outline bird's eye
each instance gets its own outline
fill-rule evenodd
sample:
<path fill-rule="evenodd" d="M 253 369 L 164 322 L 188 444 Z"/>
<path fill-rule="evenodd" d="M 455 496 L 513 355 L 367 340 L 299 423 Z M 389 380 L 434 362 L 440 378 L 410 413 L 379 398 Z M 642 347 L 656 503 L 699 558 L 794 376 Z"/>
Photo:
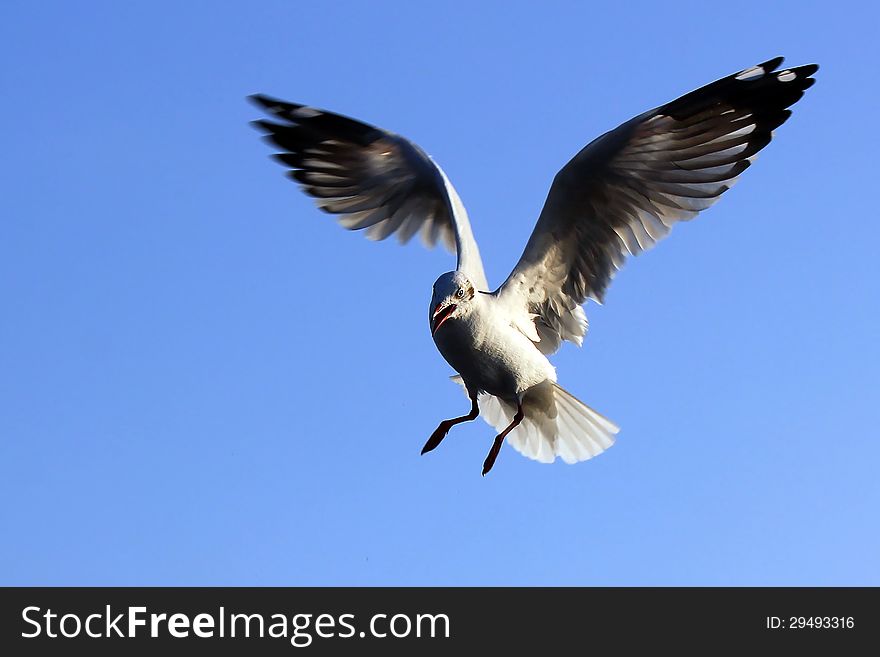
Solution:
<path fill-rule="evenodd" d="M 456 297 L 459 298 L 463 298 L 464 296 L 464 291 L 462 288 L 458 288 L 456 292 Z"/>

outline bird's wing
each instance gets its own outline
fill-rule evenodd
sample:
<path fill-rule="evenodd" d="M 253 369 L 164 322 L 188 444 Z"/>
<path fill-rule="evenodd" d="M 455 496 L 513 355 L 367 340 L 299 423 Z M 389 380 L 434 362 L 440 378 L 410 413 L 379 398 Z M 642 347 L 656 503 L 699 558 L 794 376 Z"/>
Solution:
<path fill-rule="evenodd" d="M 276 120 L 255 120 L 254 125 L 265 133 L 267 141 L 283 149 L 275 158 L 292 169 L 289 174 L 314 199 L 321 210 L 338 215 L 340 223 L 349 230 L 365 229 L 369 239 L 382 240 L 395 233 L 401 243 L 405 243 L 418 231 L 427 246 L 434 246 L 439 239 L 450 249 L 456 247 L 458 266 L 479 289 L 488 290 L 480 255 L 465 210 L 457 193 L 440 167 L 420 148 L 403 137 L 341 115 L 256 94 L 250 98 Z"/>
<path fill-rule="evenodd" d="M 536 226 L 516 267 L 496 294 L 502 300 L 534 316 L 539 348 L 545 353 L 556 351 L 562 339 L 581 344 L 587 325 L 581 305 L 589 296 L 601 302 L 607 285 L 627 254 L 638 255 L 666 235 L 677 221 L 690 219 L 717 201 L 771 139 L 772 132 L 790 116 L 789 108 L 814 82 L 815 64 L 780 70 L 781 56 L 717 81 L 630 120 L 587 145 L 556 175 Z"/>

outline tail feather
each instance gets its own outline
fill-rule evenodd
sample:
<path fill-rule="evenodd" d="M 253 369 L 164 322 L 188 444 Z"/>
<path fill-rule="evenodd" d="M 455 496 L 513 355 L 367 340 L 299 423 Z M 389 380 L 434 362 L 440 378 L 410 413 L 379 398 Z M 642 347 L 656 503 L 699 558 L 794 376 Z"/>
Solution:
<path fill-rule="evenodd" d="M 515 449 L 525 456 L 540 462 L 551 463 L 559 456 L 565 463 L 573 463 L 589 459 L 603 452 L 613 444 L 619 429 L 614 423 L 579 400 L 557 384 L 548 381 L 527 391 L 523 399 L 524 421 L 508 435 L 507 440 Z M 481 414 L 485 421 L 500 432 L 510 424 L 516 411 L 515 404 L 482 392 L 478 400 Z M 453 376 L 452 380 L 464 386 L 460 376 Z"/>

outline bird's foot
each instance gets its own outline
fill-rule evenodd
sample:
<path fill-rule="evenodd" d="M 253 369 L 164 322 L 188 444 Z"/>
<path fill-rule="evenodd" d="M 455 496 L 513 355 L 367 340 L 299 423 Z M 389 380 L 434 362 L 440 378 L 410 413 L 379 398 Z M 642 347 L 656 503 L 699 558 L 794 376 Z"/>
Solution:
<path fill-rule="evenodd" d="M 452 425 L 447 421 L 443 421 L 431 435 L 421 450 L 421 454 L 423 455 L 433 450 L 439 446 L 448 433 Z"/>
<path fill-rule="evenodd" d="M 482 472 L 482 476 L 484 476 L 491 470 L 494 465 L 501 448 L 506 433 L 503 433 L 497 436 L 484 462 Z"/>

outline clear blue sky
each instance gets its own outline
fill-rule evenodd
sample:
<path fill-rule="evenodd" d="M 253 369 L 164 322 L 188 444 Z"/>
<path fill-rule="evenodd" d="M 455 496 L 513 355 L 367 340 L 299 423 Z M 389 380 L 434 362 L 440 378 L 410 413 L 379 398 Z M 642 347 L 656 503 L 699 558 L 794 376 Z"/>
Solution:
<path fill-rule="evenodd" d="M 876 71 L 878 10 L 867 3 L 674 3 L 531 3 L 527 4 L 229 2 L 40 3 L 12 1 L 0 7 L 2 233 L 0 237 L 0 584 L 78 585 L 401 585 L 494 584 L 553 585 L 880 584 L 878 324 Z M 430 340 L 425 314 L 434 278 L 454 265 L 447 253 L 367 241 L 338 227 L 286 180 L 247 121 L 258 117 L 244 96 L 262 92 L 347 113 L 413 138 L 442 164 L 468 206 L 492 283 L 500 282 L 518 258 L 556 170 L 590 139 L 647 108 L 779 53 L 792 65 L 819 62 L 818 80 L 753 168 L 721 202 L 620 272 L 601 307 L 586 307 L 592 327 L 582 350 L 568 345 L 555 358 L 561 384 L 622 425 L 617 446 L 594 460 L 574 466 L 535 464 L 505 446 L 490 477 L 479 476 L 494 431 L 481 421 L 456 428 L 439 450 L 422 458 L 418 451 L 439 420 L 465 412 L 468 404 Z"/>

